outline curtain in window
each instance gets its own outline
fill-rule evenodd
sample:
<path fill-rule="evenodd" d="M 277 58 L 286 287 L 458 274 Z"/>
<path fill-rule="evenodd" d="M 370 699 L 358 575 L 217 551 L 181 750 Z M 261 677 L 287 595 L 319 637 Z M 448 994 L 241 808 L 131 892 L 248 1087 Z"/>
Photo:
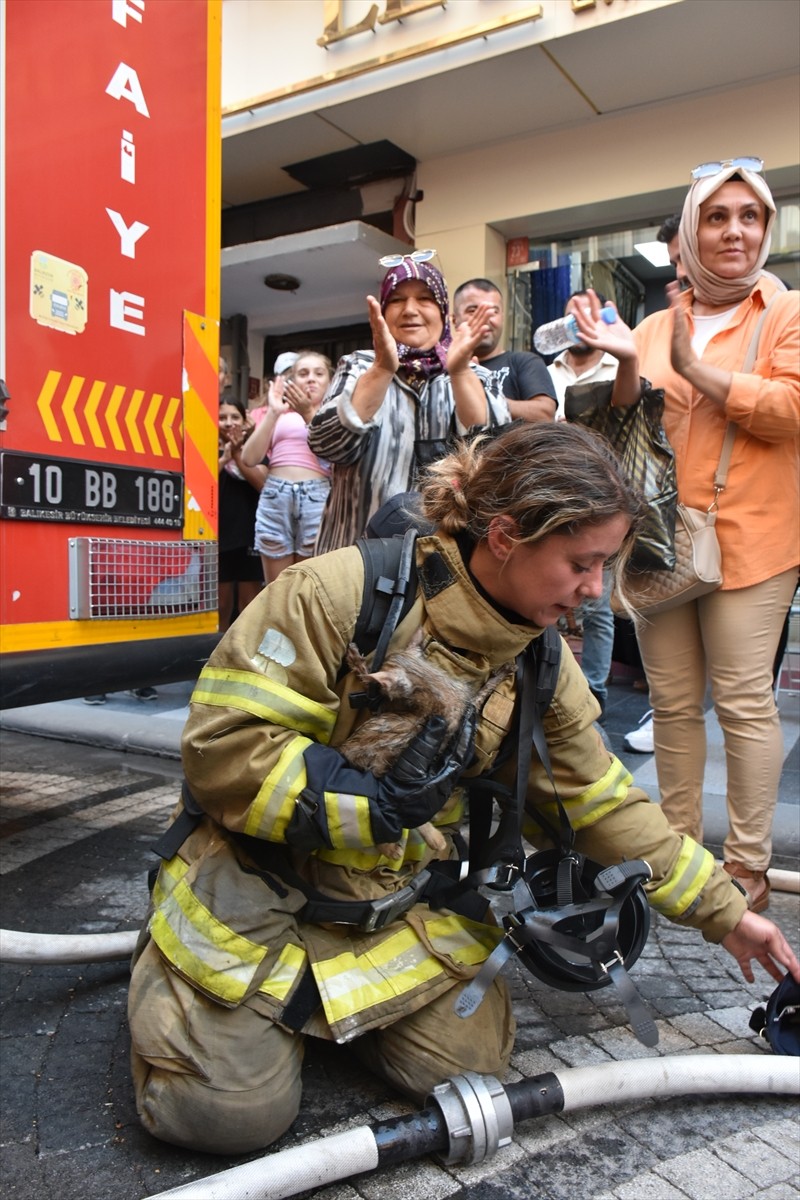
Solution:
<path fill-rule="evenodd" d="M 553 268 L 545 268 L 531 273 L 531 328 L 533 333 L 541 325 L 563 316 L 565 306 L 572 290 L 570 282 L 570 265 L 566 263 Z M 528 349 L 533 349 L 532 344 Z"/>

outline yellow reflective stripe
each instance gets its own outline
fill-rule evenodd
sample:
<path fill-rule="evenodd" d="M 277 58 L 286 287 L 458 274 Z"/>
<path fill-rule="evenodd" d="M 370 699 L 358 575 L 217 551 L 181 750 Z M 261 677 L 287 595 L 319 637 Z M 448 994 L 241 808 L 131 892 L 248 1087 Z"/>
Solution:
<path fill-rule="evenodd" d="M 694 902 L 715 870 L 714 856 L 688 836 L 684 836 L 683 844 L 674 869 L 669 877 L 657 888 L 648 892 L 648 902 L 667 918 L 680 917 Z"/>
<path fill-rule="evenodd" d="M 348 846 L 341 841 L 335 849 L 321 848 L 314 852 L 316 856 L 328 862 L 347 867 L 362 870 L 369 870 L 379 866 L 387 866 L 398 871 L 405 864 L 422 861 L 429 853 L 429 848 L 422 835 L 417 829 L 403 829 L 395 844 L 400 845 L 401 853 L 396 857 L 390 858 L 374 849 L 366 849 L 355 846 Z M 463 814 L 464 804 L 463 798 L 454 810 L 448 810 L 446 817 L 442 822 L 443 827 L 448 828 Z M 326 803 L 329 819 L 329 830 L 331 817 L 331 805 L 326 795 Z M 371 838 L 373 835 L 371 829 L 364 834 Z"/>
<path fill-rule="evenodd" d="M 158 907 L 166 898 L 189 870 L 189 865 L 179 855 L 175 855 L 171 860 L 162 862 L 153 888 L 152 897 L 154 906 Z"/>
<path fill-rule="evenodd" d="M 432 823 L 436 825 L 448 826 L 460 823 L 464 816 L 466 807 L 466 797 L 463 787 L 458 787 L 453 791 L 445 809 L 438 817 L 434 817 Z"/>
<path fill-rule="evenodd" d="M 307 954 L 302 948 L 288 943 L 283 949 L 277 961 L 270 974 L 259 987 L 258 991 L 272 996 L 280 1000 L 285 999 L 299 975 L 304 971 L 307 960 Z"/>
<path fill-rule="evenodd" d="M 204 990 L 229 1004 L 238 1004 L 243 1000 L 254 975 L 266 953 L 266 948 L 240 935 L 217 919 L 192 892 L 186 882 L 181 880 L 153 916 L 150 928 L 151 935 L 164 954 L 180 971 Z"/>
<path fill-rule="evenodd" d="M 612 755 L 612 762 L 605 774 L 587 789 L 572 797 L 565 797 L 562 793 L 562 801 L 572 827 L 575 831 L 588 827 L 617 807 L 625 800 L 629 787 L 633 781 L 632 776 L 621 762 Z M 558 827 L 558 808 L 553 802 L 541 806 L 552 824 Z"/>
<path fill-rule="evenodd" d="M 371 825 L 368 799 L 364 796 L 333 792 L 324 792 L 324 800 L 330 840 L 334 848 L 360 847 L 371 846 L 374 842 Z"/>
<path fill-rule="evenodd" d="M 191 698 L 192 702 L 232 708 L 247 712 L 271 724 L 276 724 L 305 734 L 327 745 L 336 722 L 335 712 L 276 681 L 253 672 L 207 667 L 203 668 Z"/>
<path fill-rule="evenodd" d="M 420 833 L 415 829 L 407 831 L 407 841 L 405 845 L 403 857 L 406 862 L 418 862 L 425 858 L 429 851 L 429 847 Z"/>
<path fill-rule="evenodd" d="M 327 1020 L 332 1024 L 352 1015 L 409 992 L 442 972 L 442 965 L 429 953 L 412 929 L 406 928 L 364 954 L 343 953 L 335 958 L 315 965 L 315 973 Z"/>
<path fill-rule="evenodd" d="M 312 744 L 308 738 L 298 737 L 290 740 L 284 748 L 276 764 L 266 777 L 250 807 L 244 830 L 245 834 L 275 841 L 283 841 L 286 829 L 294 813 L 296 800 L 305 787 L 307 782 L 304 755 L 305 749 Z"/>
<path fill-rule="evenodd" d="M 464 917 L 439 917 L 424 921 L 425 931 L 437 951 L 450 957 L 457 963 L 473 965 L 483 961 L 495 948 L 504 935 L 504 930 L 478 923 Z"/>
<path fill-rule="evenodd" d="M 349 951 L 313 965 L 327 1020 L 332 1024 L 365 1010 L 402 996 L 442 973 L 445 968 L 438 958 L 430 953 L 412 928 L 406 927 L 359 955 Z M 492 930 L 456 917 L 443 917 L 426 924 L 426 930 L 432 930 L 431 940 L 436 949 L 458 962 L 479 962 L 485 960 L 495 943 Z M 479 939 L 472 932 L 474 928 L 482 932 Z"/>
<path fill-rule="evenodd" d="M 368 850 L 319 848 L 313 852 L 314 856 L 328 862 L 348 868 L 367 871 L 379 866 L 386 867 L 397 871 L 403 868 L 405 857 L 402 851 L 398 858 L 390 858 L 374 849 Z M 402 846 L 402 839 L 398 842 Z"/>

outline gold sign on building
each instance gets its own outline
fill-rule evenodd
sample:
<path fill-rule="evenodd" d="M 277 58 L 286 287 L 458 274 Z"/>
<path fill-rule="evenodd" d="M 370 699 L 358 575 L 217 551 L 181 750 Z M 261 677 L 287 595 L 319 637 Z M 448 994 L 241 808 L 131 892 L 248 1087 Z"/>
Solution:
<path fill-rule="evenodd" d="M 344 0 L 324 0 L 324 33 L 317 41 L 318 45 L 326 49 L 329 44 L 340 41 L 363 32 L 375 31 L 376 22 L 381 25 L 400 20 L 419 12 L 436 7 L 446 8 L 447 0 L 385 0 L 385 11 L 379 16 L 379 4 L 373 4 L 364 18 L 360 21 L 349 26 L 342 27 Z"/>

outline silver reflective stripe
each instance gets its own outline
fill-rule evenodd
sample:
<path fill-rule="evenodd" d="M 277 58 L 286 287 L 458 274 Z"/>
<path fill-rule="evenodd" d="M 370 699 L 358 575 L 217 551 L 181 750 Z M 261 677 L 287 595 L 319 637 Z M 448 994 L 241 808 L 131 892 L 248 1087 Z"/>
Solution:
<path fill-rule="evenodd" d="M 297 737 L 290 740 L 282 751 L 276 764 L 268 774 L 250 808 L 244 830 L 246 834 L 274 841 L 283 841 L 286 829 L 294 813 L 296 800 L 305 787 L 307 783 L 304 754 L 305 749 L 312 744 L 308 738 Z"/>
<path fill-rule="evenodd" d="M 205 667 L 201 673 L 191 698 L 192 702 L 233 708 L 250 713 L 271 724 L 276 724 L 307 735 L 327 745 L 336 721 L 336 714 L 332 710 L 273 680 L 252 672 Z"/>
<path fill-rule="evenodd" d="M 715 870 L 714 856 L 686 835 L 675 866 L 670 876 L 656 889 L 648 894 L 648 899 L 651 905 L 667 917 L 679 917 L 689 909 Z"/>
<path fill-rule="evenodd" d="M 153 939 L 170 962 L 206 992 L 231 1005 L 241 1004 L 267 949 L 240 935 L 217 919 L 182 880 L 165 899 L 152 918 L 150 929 Z"/>

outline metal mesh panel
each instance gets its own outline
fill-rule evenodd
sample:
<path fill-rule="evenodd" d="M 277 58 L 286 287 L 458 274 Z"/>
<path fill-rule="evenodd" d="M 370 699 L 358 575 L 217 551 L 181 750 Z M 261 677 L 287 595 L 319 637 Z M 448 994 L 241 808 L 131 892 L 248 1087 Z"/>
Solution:
<path fill-rule="evenodd" d="M 72 619 L 144 619 L 216 611 L 218 603 L 217 544 L 204 541 L 159 542 L 88 537 L 69 539 L 70 615 Z"/>

